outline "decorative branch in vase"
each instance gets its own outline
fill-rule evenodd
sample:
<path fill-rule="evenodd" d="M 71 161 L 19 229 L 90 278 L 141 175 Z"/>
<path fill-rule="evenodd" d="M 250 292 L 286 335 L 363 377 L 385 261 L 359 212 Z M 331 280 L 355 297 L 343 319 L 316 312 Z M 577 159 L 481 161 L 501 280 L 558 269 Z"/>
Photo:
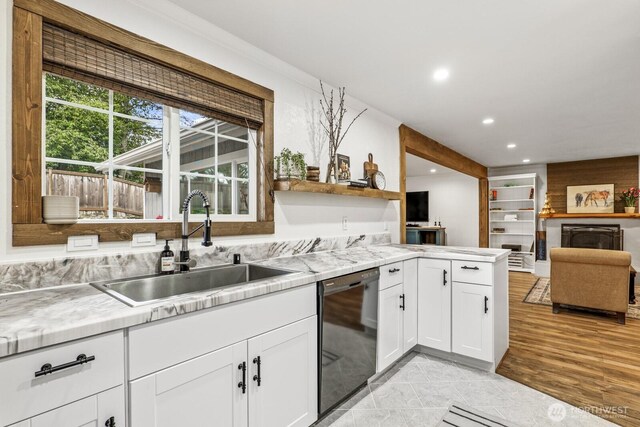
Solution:
<path fill-rule="evenodd" d="M 321 162 L 321 158 L 327 142 L 327 135 L 322 125 L 322 112 L 316 105 L 315 103 L 310 100 L 306 102 L 307 124 L 307 128 L 309 139 L 309 147 L 311 151 L 312 158 L 309 166 L 320 166 Z"/>
<path fill-rule="evenodd" d="M 356 115 L 346 128 L 343 131 L 343 120 L 347 111 L 344 102 L 346 91 L 345 87 L 338 87 L 338 99 L 334 103 L 334 91 L 332 88 L 327 97 L 322 81 L 320 81 L 320 85 L 322 96 L 320 103 L 324 119 L 321 123 L 328 138 L 329 146 L 329 161 L 326 180 L 327 183 L 337 183 L 337 175 L 338 171 L 336 158 L 338 149 L 344 138 L 355 121 L 367 110 L 366 108 Z"/>

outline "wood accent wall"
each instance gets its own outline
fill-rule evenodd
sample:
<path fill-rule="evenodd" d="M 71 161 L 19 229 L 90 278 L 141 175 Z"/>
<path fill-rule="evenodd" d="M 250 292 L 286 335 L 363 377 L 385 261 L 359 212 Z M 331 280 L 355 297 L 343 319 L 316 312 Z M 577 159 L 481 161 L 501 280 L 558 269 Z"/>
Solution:
<path fill-rule="evenodd" d="M 400 206 L 400 243 L 406 243 L 406 154 L 409 153 L 465 174 L 476 178 L 480 181 L 478 187 L 479 195 L 479 247 L 488 247 L 489 243 L 488 224 L 489 219 L 488 204 L 488 174 L 487 167 L 447 147 L 403 124 L 399 127 L 400 145 L 400 191 L 401 195 Z"/>
<path fill-rule="evenodd" d="M 547 164 L 547 190 L 551 206 L 559 213 L 566 213 L 567 203 L 567 186 L 598 184 L 615 184 L 615 198 L 614 213 L 624 212 L 624 204 L 620 199 L 621 192 L 633 186 L 638 188 L 639 180 L 639 156 L 627 156 L 623 157 L 556 163 Z"/>

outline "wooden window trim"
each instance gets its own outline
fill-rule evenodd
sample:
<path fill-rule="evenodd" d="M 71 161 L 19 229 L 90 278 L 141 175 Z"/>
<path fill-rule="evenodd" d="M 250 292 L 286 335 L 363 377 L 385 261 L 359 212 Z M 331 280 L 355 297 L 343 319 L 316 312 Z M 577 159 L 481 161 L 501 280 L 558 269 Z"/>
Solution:
<path fill-rule="evenodd" d="M 403 124 L 399 128 L 400 160 L 400 191 L 401 195 L 400 206 L 400 243 L 406 243 L 406 154 L 409 153 L 478 179 L 479 203 L 479 247 L 489 247 L 488 222 L 488 172 L 487 167 L 474 161 Z"/>
<path fill-rule="evenodd" d="M 263 100 L 264 122 L 258 133 L 258 143 L 263 152 L 256 161 L 257 172 L 257 222 L 218 222 L 214 224 L 212 232 L 214 236 L 225 236 L 263 234 L 271 234 L 275 232 L 272 183 L 268 177 L 273 176 L 274 94 L 272 90 L 120 28 L 52 0 L 14 0 L 13 12 L 12 105 L 12 202 L 13 246 L 64 244 L 69 236 L 98 234 L 101 242 L 130 240 L 135 233 L 155 233 L 158 239 L 175 238 L 181 235 L 179 221 L 148 222 L 125 222 L 79 223 L 71 225 L 51 225 L 42 223 L 41 157 L 42 149 L 42 24 L 46 22 L 86 35 L 103 42 L 114 45 L 129 52 L 176 68 Z M 191 223 L 192 228 L 200 223 Z"/>

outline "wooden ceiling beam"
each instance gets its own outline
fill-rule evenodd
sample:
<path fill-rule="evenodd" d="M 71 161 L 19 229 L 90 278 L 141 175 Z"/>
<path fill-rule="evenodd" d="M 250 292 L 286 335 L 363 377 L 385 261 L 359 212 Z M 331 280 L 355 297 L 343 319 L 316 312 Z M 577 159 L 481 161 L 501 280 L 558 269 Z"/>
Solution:
<path fill-rule="evenodd" d="M 406 152 L 476 178 L 487 178 L 487 167 L 449 148 L 430 138 L 403 124 L 399 127 L 400 137 L 406 148 Z"/>

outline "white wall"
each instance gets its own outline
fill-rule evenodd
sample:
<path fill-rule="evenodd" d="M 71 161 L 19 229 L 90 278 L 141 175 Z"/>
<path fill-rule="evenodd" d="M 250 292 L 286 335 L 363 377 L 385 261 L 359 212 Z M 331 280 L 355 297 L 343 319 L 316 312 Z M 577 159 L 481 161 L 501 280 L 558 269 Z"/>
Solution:
<path fill-rule="evenodd" d="M 425 176 L 411 176 L 406 179 L 406 191 L 429 191 L 429 212 L 430 226 L 437 220 L 446 228 L 448 246 L 458 246 L 479 247 L 479 216 L 478 179 L 456 172 L 452 172 L 441 175 L 436 174 Z"/>
<path fill-rule="evenodd" d="M 304 152 L 311 159 L 307 130 L 307 104 L 319 101 L 317 76 L 310 76 L 164 0 L 154 1 L 113 0 L 105 2 L 78 0 L 63 0 L 65 4 L 260 84 L 275 90 L 275 153 L 285 147 Z M 377 200 L 308 194 L 280 194 L 276 196 L 275 217 L 277 233 L 273 236 L 257 236 L 216 239 L 220 243 L 238 240 L 248 241 L 319 236 L 331 236 L 390 231 L 394 242 L 398 242 L 399 216 L 399 203 Z M 11 2 L 2 0 L 0 14 L 0 99 L 0 164 L 4 165 L 0 174 L 0 194 L 4 201 L 0 213 L 0 257 L 5 261 L 34 259 L 65 255 L 65 247 L 61 245 L 21 248 L 13 248 L 10 241 L 11 231 L 11 163 L 10 159 L 11 123 L 10 83 L 11 79 Z M 399 187 L 399 167 L 398 120 L 370 107 L 368 111 L 355 123 L 338 152 L 351 156 L 352 171 L 359 176 L 362 163 L 370 151 L 387 179 L 387 189 L 397 191 Z M 349 98 L 346 105 L 350 111 L 346 120 L 367 106 L 357 100 Z M 129 250 L 129 243 L 101 244 L 100 252 Z M 343 230 L 342 219 L 347 216 L 348 230 Z"/>

